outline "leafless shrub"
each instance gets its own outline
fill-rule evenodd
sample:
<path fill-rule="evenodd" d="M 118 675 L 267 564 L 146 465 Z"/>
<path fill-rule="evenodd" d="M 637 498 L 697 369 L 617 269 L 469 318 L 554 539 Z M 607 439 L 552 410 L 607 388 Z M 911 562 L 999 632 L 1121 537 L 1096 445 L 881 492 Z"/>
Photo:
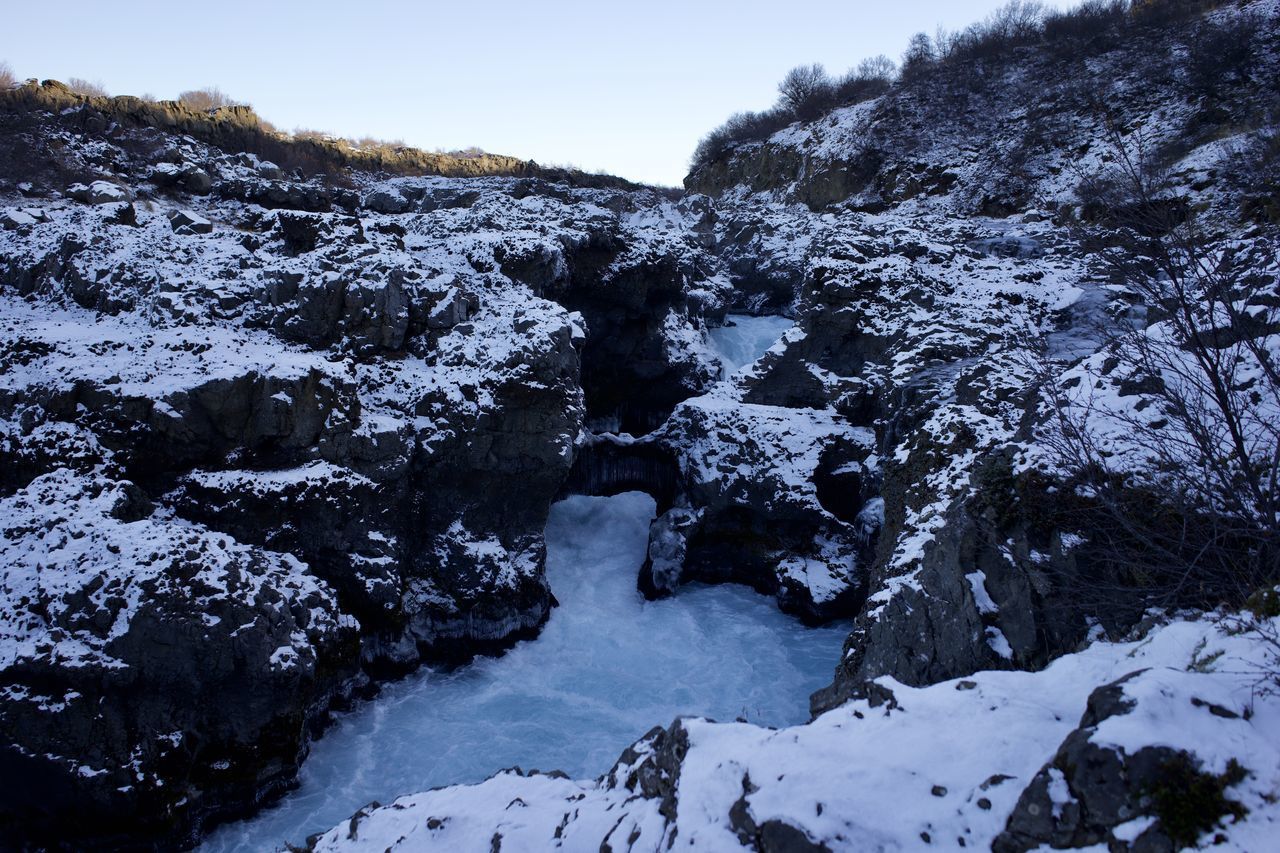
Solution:
<path fill-rule="evenodd" d="M 1129 18 L 1136 26 L 1161 27 L 1183 21 L 1224 4 L 1225 0 L 1129 0 Z"/>
<path fill-rule="evenodd" d="M 692 158 L 692 164 L 695 168 L 715 161 L 737 145 L 766 138 L 794 121 L 795 116 L 779 107 L 768 111 L 735 113 L 725 123 L 700 140 Z"/>
<path fill-rule="evenodd" d="M 70 89 L 78 94 L 88 97 L 109 97 L 110 94 L 101 81 L 91 81 L 76 77 L 72 77 L 67 80 L 66 84 Z"/>
<path fill-rule="evenodd" d="M 344 140 L 350 145 L 355 148 L 370 151 L 394 150 L 394 149 L 407 147 L 403 139 L 385 140 L 369 136 L 365 136 L 357 139 L 350 139 Z"/>
<path fill-rule="evenodd" d="M 1260 20 L 1253 14 L 1238 14 L 1221 21 L 1204 20 L 1196 27 L 1188 45 L 1188 56 L 1185 73 L 1185 84 L 1189 94 L 1215 96 L 1224 86 L 1247 80 L 1256 62 L 1255 39 L 1261 28 Z"/>
<path fill-rule="evenodd" d="M 834 85 L 822 64 L 814 64 L 791 69 L 779 84 L 780 106 L 792 113 L 803 122 L 819 117 L 834 105 Z"/>
<path fill-rule="evenodd" d="M 315 129 L 298 127 L 293 130 L 291 135 L 294 139 L 303 140 L 311 140 L 320 141 L 338 139 L 334 135 L 327 132 Z"/>
<path fill-rule="evenodd" d="M 1061 45 L 1068 51 L 1079 50 L 1082 45 L 1103 42 L 1100 46 L 1107 47 L 1112 43 L 1108 37 L 1115 34 L 1124 22 L 1128 11 L 1128 0 L 1087 0 L 1078 6 L 1065 11 L 1048 13 L 1043 24 L 1044 39 L 1051 45 Z"/>
<path fill-rule="evenodd" d="M 1040 368 L 1037 379 L 1051 414 L 1040 439 L 1073 490 L 1060 506 L 1089 537 L 1088 556 L 1120 586 L 1147 591 L 1153 604 L 1211 606 L 1222 601 L 1239 603 L 1260 586 L 1280 579 L 1280 367 L 1274 334 L 1257 315 L 1264 294 L 1258 269 L 1280 265 L 1274 246 L 1226 247 L 1215 245 L 1194 217 L 1168 203 L 1165 179 L 1144 151 L 1112 129 L 1114 165 L 1095 182 L 1123 204 L 1124 213 L 1082 234 L 1112 282 L 1124 285 L 1137 304 L 1133 319 L 1106 327 L 1106 362 L 1063 381 L 1051 365 Z"/>
<path fill-rule="evenodd" d="M 16 80 L 11 67 L 7 62 L 0 61 L 0 89 L 6 89 L 10 88 L 16 84 Z"/>
<path fill-rule="evenodd" d="M 945 58 L 957 61 L 995 57 L 1016 47 L 1033 43 L 1040 40 L 1045 12 L 1043 5 L 1035 0 L 1012 0 L 994 12 L 984 21 L 973 25 L 958 33 L 950 35 L 941 34 L 935 41 L 935 46 Z"/>
<path fill-rule="evenodd" d="M 206 88 L 181 92 L 178 97 L 179 102 L 192 109 L 206 111 L 234 105 L 239 103 L 215 86 Z"/>
<path fill-rule="evenodd" d="M 846 106 L 880 96 L 890 88 L 896 75 L 896 65 L 887 56 L 879 55 L 865 60 L 834 84 L 833 98 L 838 105 Z"/>

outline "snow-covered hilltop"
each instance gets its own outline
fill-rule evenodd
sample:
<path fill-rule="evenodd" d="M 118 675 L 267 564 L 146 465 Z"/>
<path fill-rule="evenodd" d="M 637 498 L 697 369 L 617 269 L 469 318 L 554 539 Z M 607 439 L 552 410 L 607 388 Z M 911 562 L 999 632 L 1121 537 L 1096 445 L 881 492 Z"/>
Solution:
<path fill-rule="evenodd" d="M 0 92 L 0 779 L 0 831 L 24 843 L 138 847 L 192 844 L 211 823 L 250 812 L 289 786 L 327 714 L 422 663 L 496 652 L 537 632 L 555 603 L 544 574 L 546 513 L 557 496 L 645 490 L 658 502 L 639 588 L 660 597 L 689 581 L 748 583 L 808 623 L 856 618 L 831 685 L 812 696 L 813 723 L 777 731 L 742 723 L 662 719 L 595 782 L 513 772 L 368 808 L 312 842 L 314 850 L 673 849 L 827 850 L 1079 847 L 1160 850 L 1216 840 L 1240 850 L 1264 849 L 1279 819 L 1276 558 L 1275 460 L 1280 338 L 1275 80 L 1280 74 L 1280 3 L 1254 0 L 1128 29 L 1119 37 L 939 64 L 872 99 L 728 149 L 693 172 L 683 196 L 496 159 L 455 176 L 449 163 L 284 148 L 253 130 L 121 99 L 81 99 L 52 83 Z M 761 359 L 730 374 L 707 343 L 728 312 L 785 313 L 797 322 Z M 1207 38 L 1246 33 L 1246 57 L 1210 82 L 1188 78 Z M 1163 574 L 1213 561 L 1218 574 Z"/>

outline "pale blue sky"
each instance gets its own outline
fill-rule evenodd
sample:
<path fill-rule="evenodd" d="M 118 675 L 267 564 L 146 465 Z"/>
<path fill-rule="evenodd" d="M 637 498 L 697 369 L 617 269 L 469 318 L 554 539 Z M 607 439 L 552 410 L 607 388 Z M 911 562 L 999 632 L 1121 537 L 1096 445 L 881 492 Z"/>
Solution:
<path fill-rule="evenodd" d="M 817 61 L 840 73 L 867 56 L 884 52 L 896 60 L 913 32 L 965 26 L 1003 4 L 1004 0 L 781 0 L 598 2 L 559 0 L 543 2 L 301 2 L 86 2 L 63 0 L 54 6 L 31 2 L 9 3 L 0 37 L 0 55 L 19 77 L 99 79 L 113 94 L 149 94 L 168 99 L 181 90 L 215 84 L 285 130 L 303 126 L 345 135 L 397 138 L 426 149 L 468 147 L 603 170 L 641 181 L 679 184 L 696 140 L 734 111 L 767 108 L 776 98 L 775 84 L 791 66 Z"/>

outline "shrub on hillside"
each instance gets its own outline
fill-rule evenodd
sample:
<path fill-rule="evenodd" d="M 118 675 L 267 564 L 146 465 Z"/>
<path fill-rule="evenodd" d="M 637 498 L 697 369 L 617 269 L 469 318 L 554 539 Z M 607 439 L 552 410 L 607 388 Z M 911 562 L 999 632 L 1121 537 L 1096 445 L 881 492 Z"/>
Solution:
<path fill-rule="evenodd" d="M 946 38 L 943 58 L 958 61 L 996 57 L 1014 48 L 1038 42 L 1042 36 L 1045 11 L 1043 5 L 1035 0 L 1011 0 L 1006 5 L 996 10 L 988 18 Z"/>
<path fill-rule="evenodd" d="M 80 78 L 72 77 L 67 80 L 66 84 L 70 89 L 78 94 L 89 97 L 109 97 L 110 95 L 104 85 L 99 81 L 90 81 Z"/>
<path fill-rule="evenodd" d="M 1222 85 L 1247 81 L 1255 62 L 1254 41 L 1262 25 L 1254 15 L 1241 14 L 1219 21 L 1203 21 L 1196 28 L 1188 46 L 1189 55 L 1186 64 L 1185 86 L 1191 95 L 1215 95 Z"/>
<path fill-rule="evenodd" d="M 802 121 L 808 121 L 820 116 L 832 108 L 835 102 L 835 85 L 822 65 L 816 63 L 811 65 L 794 67 L 779 84 L 780 105 Z"/>
<path fill-rule="evenodd" d="M 1048 403 L 1041 441 L 1072 485 L 1062 493 L 1082 498 L 1076 529 L 1089 530 L 1090 542 L 1078 558 L 1106 571 L 1117 589 L 1142 589 L 1150 605 L 1212 607 L 1223 601 L 1239 604 L 1259 587 L 1280 581 L 1280 426 L 1273 415 L 1280 405 L 1280 375 L 1266 331 L 1253 317 L 1267 298 L 1268 279 L 1258 274 L 1280 261 L 1273 247 L 1260 243 L 1227 248 L 1216 242 L 1184 205 L 1174 204 L 1167 172 L 1143 148 L 1140 136 L 1133 145 L 1111 126 L 1111 164 L 1089 181 L 1115 214 L 1081 232 L 1082 245 L 1094 251 L 1094 260 L 1141 308 L 1126 319 L 1101 329 L 1109 357 L 1062 382 L 1055 367 L 1032 369 Z M 1106 594 L 1108 582 L 1089 581 L 1094 591 Z M 1103 376 L 1124 377 L 1108 392 Z"/>
<path fill-rule="evenodd" d="M 206 111 L 234 105 L 236 101 L 216 87 L 208 87 L 206 88 L 181 92 L 178 97 L 179 102 L 192 109 Z"/>
<path fill-rule="evenodd" d="M 0 61 L 0 89 L 6 89 L 11 87 L 16 84 L 16 79 L 13 73 L 10 65 L 6 62 Z"/>
<path fill-rule="evenodd" d="M 956 33 L 940 29 L 933 37 L 921 32 L 912 37 L 902 57 L 898 78 L 906 85 L 932 88 L 932 108 L 944 110 L 937 118 L 961 118 L 970 107 L 970 97 L 988 86 L 995 76 L 987 66 L 1019 48 L 1038 49 L 1076 60 L 1108 51 L 1156 26 L 1176 24 L 1225 4 L 1228 0 L 1087 0 L 1066 12 L 1050 11 L 1038 0 L 1011 0 L 982 21 Z M 695 169 L 720 157 L 737 144 L 762 140 L 794 120 L 813 121 L 834 109 L 880 96 L 892 86 L 895 77 L 893 62 L 882 56 L 866 61 L 835 82 L 820 64 L 794 67 L 779 85 L 780 101 L 776 107 L 763 113 L 739 113 L 701 140 L 691 161 Z M 1244 79 L 1251 72 L 1254 59 L 1251 47 L 1260 24 L 1247 15 L 1219 23 L 1202 22 L 1197 29 L 1184 79 L 1196 93 L 1207 93 L 1222 82 Z M 1173 54 L 1146 57 L 1147 72 L 1151 83 L 1163 85 L 1177 73 Z"/>
<path fill-rule="evenodd" d="M 896 66 L 887 56 L 881 55 L 865 60 L 834 84 L 834 99 L 839 106 L 847 106 L 878 97 L 889 89 L 896 74 Z"/>
<path fill-rule="evenodd" d="M 1130 18 L 1136 25 L 1159 27 L 1185 20 L 1222 5 L 1222 0 L 1130 0 Z"/>
<path fill-rule="evenodd" d="M 903 80 L 908 81 L 919 79 L 929 70 L 938 59 L 933 40 L 926 33 L 918 32 L 912 36 L 904 53 L 901 60 L 901 76 Z"/>
<path fill-rule="evenodd" d="M 701 140 L 695 150 L 692 160 L 695 167 L 712 162 L 736 145 L 764 139 L 791 123 L 796 118 L 786 110 L 775 108 L 761 112 L 743 112 L 734 114 L 720 127 L 715 129 Z"/>
<path fill-rule="evenodd" d="M 1079 44 L 1092 42 L 1115 32 L 1125 20 L 1128 9 L 1127 0 L 1086 0 L 1078 6 L 1063 12 L 1050 12 L 1044 19 L 1043 32 L 1046 42 L 1053 44 L 1065 44 L 1074 50 Z"/>

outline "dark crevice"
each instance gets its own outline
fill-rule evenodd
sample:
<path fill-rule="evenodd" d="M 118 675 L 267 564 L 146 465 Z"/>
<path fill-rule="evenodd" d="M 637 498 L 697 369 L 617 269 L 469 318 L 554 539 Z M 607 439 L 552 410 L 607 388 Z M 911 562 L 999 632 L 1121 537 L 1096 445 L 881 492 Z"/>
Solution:
<path fill-rule="evenodd" d="M 595 437 L 580 447 L 569 475 L 561 489 L 559 499 L 574 494 L 609 496 L 631 491 L 642 491 L 651 495 L 656 502 L 659 515 L 671 507 L 674 502 L 677 486 L 678 465 L 670 451 L 651 443 L 619 443 L 605 437 Z"/>

